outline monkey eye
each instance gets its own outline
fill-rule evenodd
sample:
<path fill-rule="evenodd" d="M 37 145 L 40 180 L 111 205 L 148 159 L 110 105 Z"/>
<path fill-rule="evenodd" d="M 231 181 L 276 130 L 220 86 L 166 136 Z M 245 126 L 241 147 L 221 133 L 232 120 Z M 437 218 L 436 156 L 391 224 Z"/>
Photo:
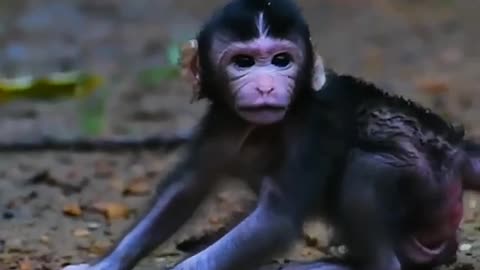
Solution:
<path fill-rule="evenodd" d="M 232 62 L 238 67 L 243 68 L 248 68 L 253 66 L 254 64 L 255 66 L 255 60 L 252 56 L 246 55 L 237 55 L 232 58 Z"/>
<path fill-rule="evenodd" d="M 290 64 L 292 60 L 291 56 L 287 53 L 280 53 L 276 55 L 275 55 L 272 60 L 271 63 L 276 66 L 279 67 L 286 67 Z"/>

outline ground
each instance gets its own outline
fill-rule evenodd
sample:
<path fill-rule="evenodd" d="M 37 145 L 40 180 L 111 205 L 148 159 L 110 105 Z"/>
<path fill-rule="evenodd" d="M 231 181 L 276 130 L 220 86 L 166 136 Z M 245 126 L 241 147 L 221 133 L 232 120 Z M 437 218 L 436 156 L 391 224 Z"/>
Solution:
<path fill-rule="evenodd" d="M 52 0 L 45 1 L 8 0 L 0 2 L 0 74 L 6 76 L 26 74 L 42 75 L 69 67 L 87 70 L 104 76 L 107 81 L 101 92 L 107 94 L 101 136 L 143 136 L 156 133 L 171 134 L 191 128 L 202 114 L 205 104 L 201 102 L 190 104 L 191 91 L 187 84 L 175 79 L 148 84 L 140 75 L 143 70 L 167 63 L 165 52 L 169 45 L 190 38 L 205 17 L 224 1 L 150 0 L 124 1 Z M 178 152 L 144 151 L 124 154 L 59 152 L 2 153 L 0 159 L 0 269 L 59 269 L 63 263 L 88 261 L 99 256 L 128 228 L 145 207 L 155 185 L 176 160 Z M 391 91 L 404 95 L 430 107 L 455 121 L 464 122 L 469 136 L 480 137 L 480 127 L 476 117 L 480 111 L 480 52 L 476 44 L 480 41 L 477 26 L 480 3 L 475 1 L 429 0 L 302 0 L 301 4 L 310 23 L 316 47 L 330 68 L 364 77 Z M 0 104 L 0 142 L 30 141 L 49 136 L 64 138 L 90 135 L 81 123 L 85 113 L 102 99 L 97 96 L 84 101 L 36 102 L 22 101 Z M 205 204 L 189 226 L 143 261 L 137 269 L 159 269 L 180 259 L 184 253 L 202 243 L 202 237 L 219 229 L 233 212 L 242 212 L 253 204 L 255 197 L 245 189 L 226 179 L 223 188 Z M 463 226 L 459 262 L 450 269 L 473 269 L 480 259 L 479 224 L 476 194 L 468 194 L 465 198 L 466 215 Z M 283 255 L 278 259 L 302 260 L 320 258 L 325 254 L 327 233 L 320 223 L 313 222 L 307 226 L 305 236 L 289 254 Z"/>

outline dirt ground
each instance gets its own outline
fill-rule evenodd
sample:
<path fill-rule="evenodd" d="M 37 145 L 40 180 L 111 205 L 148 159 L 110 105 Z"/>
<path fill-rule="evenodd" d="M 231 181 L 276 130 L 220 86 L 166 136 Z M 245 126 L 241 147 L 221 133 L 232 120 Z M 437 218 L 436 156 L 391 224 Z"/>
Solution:
<path fill-rule="evenodd" d="M 99 1 L 77 0 L 66 1 L 2 0 L 0 4 L 0 74 L 6 76 L 25 74 L 41 75 L 67 68 L 82 69 L 100 74 L 108 80 L 102 91 L 108 94 L 105 121 L 101 137 L 122 136 L 142 136 L 159 133 L 172 134 L 192 127 L 202 114 L 205 103 L 189 104 L 191 93 L 187 84 L 175 79 L 148 86 L 139 79 L 142 70 L 166 63 L 165 49 L 173 42 L 183 41 L 193 35 L 204 18 L 223 1 L 217 0 L 190 1 L 184 0 L 105 0 Z M 132 224 L 145 207 L 153 188 L 176 160 L 177 152 L 143 151 L 123 154 L 66 152 L 0 153 L 0 269 L 59 269 L 63 263 L 88 261 L 99 256 Z M 317 48 L 329 66 L 339 71 L 359 75 L 385 88 L 414 99 L 467 126 L 469 136 L 480 137 L 479 115 L 480 111 L 480 60 L 478 20 L 479 1 L 427 0 L 302 0 L 301 4 L 309 21 Z M 0 142 L 32 141 L 45 137 L 71 138 L 85 135 L 78 115 L 85 101 L 32 102 L 19 101 L 0 105 Z M 140 264 L 137 269 L 158 269 L 174 263 L 201 244 L 203 237 L 222 228 L 232 214 L 243 212 L 254 204 L 254 196 L 235 182 L 226 180 L 224 185 L 202 208 L 192 222 Z M 466 215 L 462 232 L 459 262 L 449 269 L 480 269 L 480 221 L 478 217 L 478 196 L 469 193 L 465 198 Z M 307 226 L 305 236 L 288 254 L 280 256 L 280 260 L 307 260 L 320 258 L 327 253 L 327 232 L 321 224 L 313 222 Z M 110 218 L 105 218 L 105 208 L 110 212 Z"/>

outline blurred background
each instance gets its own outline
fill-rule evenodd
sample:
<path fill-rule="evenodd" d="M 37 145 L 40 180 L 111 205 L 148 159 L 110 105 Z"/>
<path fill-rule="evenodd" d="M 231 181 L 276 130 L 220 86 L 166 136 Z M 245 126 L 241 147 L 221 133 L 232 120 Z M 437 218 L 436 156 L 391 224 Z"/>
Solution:
<path fill-rule="evenodd" d="M 2 0 L 0 4 L 0 78 L 16 79 L 26 76 L 50 76 L 56 72 L 81 71 L 104 82 L 91 95 L 54 100 L 2 99 L 2 91 L 8 93 L 11 83 L 0 83 L 0 143 L 37 141 L 46 138 L 68 139 L 79 138 L 141 137 L 153 134 L 175 134 L 193 126 L 202 114 L 205 102 L 190 104 L 191 90 L 187 84 L 180 80 L 175 62 L 178 56 L 178 46 L 193 36 L 208 15 L 225 1 L 215 0 L 190 1 L 184 0 L 69 0 Z M 341 73 L 350 73 L 374 82 L 385 89 L 404 95 L 432 108 L 447 118 L 463 123 L 471 137 L 480 137 L 480 58 L 479 1 L 451 0 L 301 0 L 301 5 L 310 24 L 314 41 L 327 66 Z M 72 152 L 0 153 L 0 215 L 0 270 L 22 266 L 21 270 L 38 269 L 54 269 L 64 262 L 83 261 L 102 253 L 135 218 L 149 196 L 151 188 L 175 159 L 175 153 L 145 152 L 120 155 L 101 153 L 84 154 Z M 236 192 L 232 196 L 228 187 L 205 208 L 207 218 L 201 219 L 145 262 L 145 267 L 170 263 L 180 257 L 179 243 L 187 243 L 221 227 L 231 211 L 240 211 L 252 203 L 252 195 Z M 303 241 L 291 256 L 298 259 L 315 258 L 325 253 L 321 229 L 306 238 L 316 241 Z M 463 252 L 476 261 L 476 211 L 467 212 L 466 221 L 473 225 L 464 238 Z M 476 209 L 476 196 L 467 196 L 467 208 Z M 114 211 L 120 218 L 105 217 L 105 212 Z"/>

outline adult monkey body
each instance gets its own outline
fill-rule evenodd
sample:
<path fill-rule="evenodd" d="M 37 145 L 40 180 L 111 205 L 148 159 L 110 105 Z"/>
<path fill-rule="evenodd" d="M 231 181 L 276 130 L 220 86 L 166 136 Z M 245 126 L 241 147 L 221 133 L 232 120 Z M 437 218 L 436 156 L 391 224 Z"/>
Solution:
<path fill-rule="evenodd" d="M 308 27 L 296 6 L 289 0 L 235 0 L 216 13 L 198 34 L 198 57 L 192 57 L 188 63 L 192 77 L 198 86 L 200 96 L 208 98 L 211 104 L 192 141 L 184 158 L 162 183 L 151 209 L 105 258 L 95 264 L 71 266 L 66 269 L 109 270 L 130 270 L 141 258 L 170 236 L 185 222 L 218 179 L 226 173 L 243 179 L 260 194 L 256 210 L 218 241 L 203 251 L 179 264 L 175 269 L 224 270 L 253 269 L 274 253 L 288 246 L 298 233 L 305 218 L 312 214 L 321 214 L 339 228 L 339 233 L 348 246 L 360 269 L 383 270 L 400 269 L 400 264 L 435 263 L 451 255 L 450 242 L 453 246 L 460 216 L 462 182 L 478 189 L 478 184 L 473 181 L 479 174 L 478 162 L 463 147 L 463 135 L 438 117 L 402 99 L 389 96 L 372 86 L 348 76 L 328 75 L 326 81 L 323 67 L 316 65 Z M 335 264 L 319 263 L 301 266 L 295 269 L 339 270 L 351 267 Z"/>

